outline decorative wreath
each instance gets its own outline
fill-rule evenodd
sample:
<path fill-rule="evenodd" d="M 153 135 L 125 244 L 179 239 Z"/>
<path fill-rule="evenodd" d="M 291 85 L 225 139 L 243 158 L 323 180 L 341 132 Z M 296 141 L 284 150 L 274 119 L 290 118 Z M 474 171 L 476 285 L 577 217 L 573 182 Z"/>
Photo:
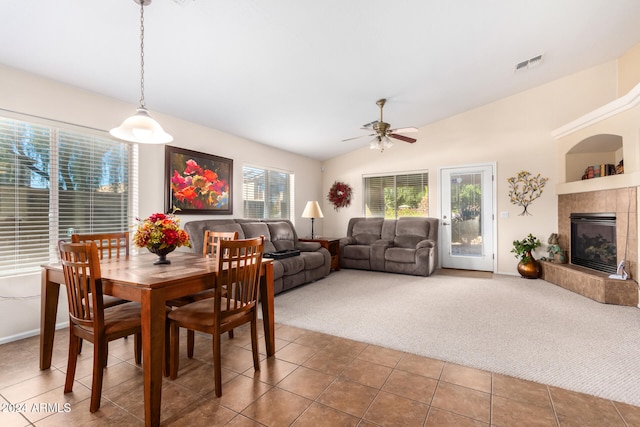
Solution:
<path fill-rule="evenodd" d="M 342 207 L 348 207 L 351 202 L 351 197 L 352 191 L 351 187 L 347 184 L 337 181 L 332 185 L 326 198 L 333 204 L 335 211 Z"/>

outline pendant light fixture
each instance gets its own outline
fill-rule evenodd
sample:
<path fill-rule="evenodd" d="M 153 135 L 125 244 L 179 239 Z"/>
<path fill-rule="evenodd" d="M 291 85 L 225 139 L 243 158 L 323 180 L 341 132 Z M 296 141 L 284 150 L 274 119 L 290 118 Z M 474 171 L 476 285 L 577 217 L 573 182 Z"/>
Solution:
<path fill-rule="evenodd" d="M 146 108 L 144 96 L 144 7 L 150 4 L 152 0 L 133 0 L 135 3 L 140 5 L 140 20 L 141 42 L 140 49 L 141 71 L 140 87 L 141 91 L 140 104 L 136 114 L 124 120 L 122 124 L 118 127 L 110 130 L 110 134 L 119 139 L 135 143 L 152 144 L 163 144 L 173 142 L 173 137 L 164 131 L 158 122 L 151 118 Z"/>

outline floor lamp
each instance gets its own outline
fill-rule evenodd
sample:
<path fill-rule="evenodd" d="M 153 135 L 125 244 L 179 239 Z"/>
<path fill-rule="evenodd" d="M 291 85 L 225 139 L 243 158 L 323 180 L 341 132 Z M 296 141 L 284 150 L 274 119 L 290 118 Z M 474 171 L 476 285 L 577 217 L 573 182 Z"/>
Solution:
<path fill-rule="evenodd" d="M 311 238 L 313 239 L 315 238 L 314 231 L 314 222 L 315 218 L 323 218 L 323 214 L 320 208 L 318 201 L 308 201 L 302 215 L 303 218 L 311 218 Z"/>

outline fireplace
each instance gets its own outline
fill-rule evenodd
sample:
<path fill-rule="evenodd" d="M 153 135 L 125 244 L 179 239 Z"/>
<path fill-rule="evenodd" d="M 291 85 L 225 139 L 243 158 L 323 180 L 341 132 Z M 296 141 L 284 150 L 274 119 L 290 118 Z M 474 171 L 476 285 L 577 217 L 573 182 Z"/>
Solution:
<path fill-rule="evenodd" d="M 616 273 L 617 267 L 616 234 L 616 213 L 573 213 L 570 215 L 571 223 L 571 252 L 570 257 L 571 263 L 577 265 L 608 273 Z"/>

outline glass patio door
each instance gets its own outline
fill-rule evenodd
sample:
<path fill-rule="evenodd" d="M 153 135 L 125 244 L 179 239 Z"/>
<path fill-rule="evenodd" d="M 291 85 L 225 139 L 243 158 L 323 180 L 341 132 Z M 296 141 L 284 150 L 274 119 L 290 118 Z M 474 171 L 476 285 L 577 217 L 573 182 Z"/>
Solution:
<path fill-rule="evenodd" d="M 440 184 L 441 204 L 441 267 L 448 268 L 488 271 L 494 271 L 494 249 L 493 226 L 494 222 L 493 203 L 493 165 L 480 165 L 465 167 L 445 168 L 441 170 Z"/>

